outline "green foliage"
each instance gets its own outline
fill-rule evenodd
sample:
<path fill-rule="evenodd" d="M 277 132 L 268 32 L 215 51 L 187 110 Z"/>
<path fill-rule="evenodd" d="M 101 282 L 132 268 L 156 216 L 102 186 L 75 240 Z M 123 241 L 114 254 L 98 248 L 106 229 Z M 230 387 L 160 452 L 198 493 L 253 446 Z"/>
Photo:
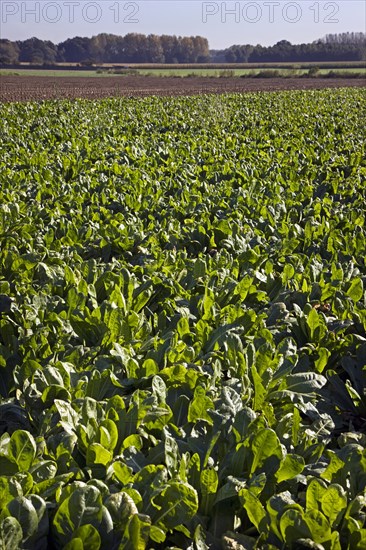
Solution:
<path fill-rule="evenodd" d="M 364 130 L 360 114 L 365 105 L 363 91 L 346 90 L 239 95 L 11 104 L 1 106 L 0 129 L 4 146 L 0 166 L 0 548 L 112 549 L 242 547 L 264 550 L 276 548 L 361 549 L 365 547 L 366 433 L 365 181 Z"/>

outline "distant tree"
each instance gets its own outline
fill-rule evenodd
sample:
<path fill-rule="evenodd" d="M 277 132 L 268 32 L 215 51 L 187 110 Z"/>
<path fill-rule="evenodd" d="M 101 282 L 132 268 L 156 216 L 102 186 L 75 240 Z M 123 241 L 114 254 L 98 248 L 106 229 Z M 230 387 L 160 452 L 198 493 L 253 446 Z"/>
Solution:
<path fill-rule="evenodd" d="M 247 63 L 249 60 L 251 54 L 252 54 L 254 47 L 254 46 L 248 44 L 240 47 L 240 50 L 242 62 L 243 62 Z"/>
<path fill-rule="evenodd" d="M 178 37 L 177 54 L 179 64 L 180 63 L 192 63 L 194 58 L 194 46 L 193 41 L 191 37 Z"/>
<path fill-rule="evenodd" d="M 147 49 L 148 43 L 146 35 L 137 33 L 130 33 L 124 36 L 124 62 L 140 63 L 147 62 L 148 56 Z"/>
<path fill-rule="evenodd" d="M 63 42 L 58 45 L 58 57 L 59 61 L 63 61 L 73 63 L 77 63 L 84 62 L 90 60 L 91 56 L 91 48 L 90 50 L 91 39 L 86 37 L 74 37 Z"/>
<path fill-rule="evenodd" d="M 225 52 L 225 58 L 226 62 L 231 63 L 247 63 L 251 54 L 254 52 L 255 47 L 247 44 L 248 45 L 234 45 L 229 48 Z"/>
<path fill-rule="evenodd" d="M 210 56 L 209 61 L 213 63 L 223 63 L 226 61 L 225 54 L 225 50 L 222 50 L 218 49 L 216 50 L 210 50 L 209 52 Z"/>
<path fill-rule="evenodd" d="M 34 37 L 24 41 L 20 41 L 17 43 L 19 48 L 19 62 L 27 62 L 35 64 L 53 63 L 56 62 L 57 56 L 57 47 L 50 41 L 44 41 Z"/>
<path fill-rule="evenodd" d="M 9 40 L 5 39 L 0 39 L 0 64 L 9 65 L 18 63 L 19 59 L 19 48 L 18 44 Z"/>
<path fill-rule="evenodd" d="M 241 52 L 241 46 L 239 45 L 234 45 L 229 48 L 225 50 L 225 61 L 228 63 L 233 63 L 244 62 L 242 61 Z"/>
<path fill-rule="evenodd" d="M 153 63 L 164 63 L 165 61 L 164 49 L 163 48 L 160 37 L 156 35 L 151 34 L 147 36 L 147 54 L 148 62 Z"/>
<path fill-rule="evenodd" d="M 192 40 L 193 40 L 195 62 L 204 63 L 209 61 L 210 57 L 209 48 L 209 44 L 207 39 L 200 36 L 194 36 Z"/>
<path fill-rule="evenodd" d="M 104 50 L 102 57 L 102 62 L 107 63 L 121 63 L 125 62 L 124 56 L 125 56 L 124 42 L 124 38 L 122 36 L 109 34 L 105 36 Z"/>
<path fill-rule="evenodd" d="M 323 39 L 322 37 L 321 42 L 328 44 L 343 44 L 364 45 L 366 42 L 366 33 L 360 32 L 348 32 L 344 33 L 332 34 L 327 34 Z"/>
<path fill-rule="evenodd" d="M 258 44 L 258 45 L 254 46 L 252 52 L 249 57 L 248 61 L 251 62 L 265 62 L 266 60 L 266 55 L 268 48 L 262 46 Z"/>
<path fill-rule="evenodd" d="M 178 63 L 178 38 L 174 35 L 160 35 L 160 42 L 164 53 L 165 63 Z"/>
<path fill-rule="evenodd" d="M 88 46 L 88 50 L 89 58 L 93 60 L 95 63 L 99 63 L 108 62 L 110 57 L 110 47 L 113 40 L 113 35 L 102 33 L 92 37 L 90 41 Z"/>

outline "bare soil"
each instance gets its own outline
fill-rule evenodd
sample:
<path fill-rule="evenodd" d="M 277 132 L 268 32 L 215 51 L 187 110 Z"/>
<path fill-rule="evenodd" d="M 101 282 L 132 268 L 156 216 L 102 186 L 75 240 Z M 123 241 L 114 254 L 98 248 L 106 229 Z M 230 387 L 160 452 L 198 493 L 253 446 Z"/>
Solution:
<path fill-rule="evenodd" d="M 258 78 L 190 77 L 186 78 L 174 77 L 130 76 L 94 78 L 84 77 L 13 76 L 12 76 L 5 75 L 0 77 L 0 102 L 29 101 L 39 101 L 53 99 L 73 99 L 77 98 L 94 99 L 124 96 L 139 97 L 152 95 L 165 96 L 192 95 L 207 93 L 238 93 L 262 91 L 321 89 L 328 88 L 353 87 L 366 87 L 366 79 L 326 78 Z"/>

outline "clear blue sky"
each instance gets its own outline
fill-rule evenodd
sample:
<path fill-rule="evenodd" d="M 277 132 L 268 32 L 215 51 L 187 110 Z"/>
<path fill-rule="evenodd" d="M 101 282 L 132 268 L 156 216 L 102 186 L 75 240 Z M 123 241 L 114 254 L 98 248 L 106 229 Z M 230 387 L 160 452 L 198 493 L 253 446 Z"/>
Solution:
<path fill-rule="evenodd" d="M 235 44 L 254 44 L 271 45 L 284 38 L 293 43 L 310 42 L 331 33 L 352 32 L 366 32 L 366 2 L 362 0 L 263 0 L 229 1 L 215 0 L 211 1 L 193 0 L 53 0 L 0 0 L 0 37 L 15 40 L 22 40 L 34 36 L 57 43 L 75 36 L 92 36 L 103 32 L 122 35 L 132 32 L 160 34 L 174 34 L 182 36 L 199 35 L 207 37 L 211 49 L 220 49 Z"/>

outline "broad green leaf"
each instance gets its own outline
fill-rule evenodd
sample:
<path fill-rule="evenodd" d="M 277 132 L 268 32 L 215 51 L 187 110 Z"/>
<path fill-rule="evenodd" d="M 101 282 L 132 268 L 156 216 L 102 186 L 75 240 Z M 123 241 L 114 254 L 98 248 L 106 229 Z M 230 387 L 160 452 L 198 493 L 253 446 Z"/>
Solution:
<path fill-rule="evenodd" d="M 175 474 L 178 468 L 179 447 L 176 440 L 168 435 L 166 434 L 164 442 L 164 449 L 165 463 L 169 472 L 172 476 Z"/>
<path fill-rule="evenodd" d="M 335 481 L 340 472 L 343 468 L 345 464 L 342 460 L 336 453 L 332 451 L 328 451 L 330 458 L 330 462 L 326 468 L 321 474 L 321 478 L 331 481 Z"/>
<path fill-rule="evenodd" d="M 346 293 L 354 302 L 360 301 L 362 299 L 364 290 L 363 287 L 363 280 L 358 277 L 354 279 L 353 279 L 349 288 Z"/>
<path fill-rule="evenodd" d="M 326 383 L 326 379 L 322 375 L 310 372 L 306 373 L 292 374 L 286 377 L 286 382 L 287 390 L 296 393 L 302 393 L 304 394 L 311 393 L 322 388 Z"/>
<path fill-rule="evenodd" d="M 123 315 L 120 309 L 111 309 L 107 322 L 108 330 L 109 328 L 110 333 L 109 337 L 111 342 L 117 341 L 121 332 L 122 328 L 123 320 Z"/>
<path fill-rule="evenodd" d="M 283 452 L 280 443 L 276 434 L 273 430 L 265 428 L 258 431 L 259 432 L 255 435 L 251 444 L 251 448 L 253 455 L 253 460 L 250 469 L 250 475 L 252 475 L 263 468 L 268 468 L 272 472 L 277 469 L 283 457 Z"/>
<path fill-rule="evenodd" d="M 345 491 L 340 485 L 336 484 L 332 484 L 327 488 L 322 496 L 321 501 L 321 507 L 322 511 L 328 519 L 330 524 L 332 528 L 337 528 L 342 517 L 345 513 L 347 508 L 347 496 Z"/>
<path fill-rule="evenodd" d="M 16 462 L 20 471 L 28 471 L 35 458 L 36 452 L 36 445 L 34 439 L 30 433 L 26 431 L 22 430 L 16 430 L 12 435 L 10 439 L 9 448 L 9 454 Z"/>
<path fill-rule="evenodd" d="M 340 550 L 342 549 L 340 541 L 340 535 L 338 531 L 334 531 L 331 535 L 331 542 L 330 549 L 333 550 Z"/>
<path fill-rule="evenodd" d="M 37 464 L 31 468 L 31 472 L 34 483 L 39 483 L 46 480 L 51 479 L 56 475 L 57 471 L 57 462 L 49 460 L 48 461 L 44 461 Z"/>
<path fill-rule="evenodd" d="M 117 444 L 118 440 L 118 429 L 115 423 L 111 419 L 107 419 L 102 421 L 99 427 L 97 436 L 100 444 L 107 450 L 112 452 L 115 448 Z"/>
<path fill-rule="evenodd" d="M 282 279 L 284 284 L 286 285 L 293 277 L 295 273 L 295 270 L 292 264 L 286 264 L 283 271 L 283 275 Z"/>
<path fill-rule="evenodd" d="M 30 500 L 24 497 L 17 497 L 11 501 L 7 505 L 7 509 L 10 515 L 17 519 L 21 526 L 24 538 L 29 538 L 36 532 L 39 525 L 39 520 L 37 512 Z"/>
<path fill-rule="evenodd" d="M 106 499 L 104 503 L 111 515 L 114 524 L 114 528 L 122 533 L 123 533 L 129 520 L 134 514 L 138 514 L 138 509 L 134 501 L 127 493 L 122 491 L 122 492 L 112 494 Z"/>
<path fill-rule="evenodd" d="M 28 472 L 17 472 L 14 476 L 13 480 L 11 481 L 16 481 L 21 487 L 21 491 L 23 494 L 23 496 L 28 495 L 29 492 L 30 494 L 34 484 L 34 481 L 32 475 Z"/>
<path fill-rule="evenodd" d="M 202 470 L 200 474 L 200 491 L 201 495 L 200 508 L 203 514 L 207 516 L 210 512 L 212 508 L 216 494 L 218 486 L 218 476 L 216 471 L 212 468 Z"/>
<path fill-rule="evenodd" d="M 150 358 L 145 360 L 142 366 L 142 369 L 144 373 L 144 376 L 148 377 L 156 374 L 160 371 L 159 370 L 157 363 L 152 359 Z"/>
<path fill-rule="evenodd" d="M 295 503 L 291 496 L 290 491 L 286 491 L 281 493 L 273 495 L 266 504 L 266 509 L 269 515 L 268 522 L 270 526 L 271 531 L 277 536 L 279 540 L 282 540 L 282 536 L 279 529 L 279 519 L 287 508 L 288 508 Z"/>
<path fill-rule="evenodd" d="M 331 529 L 330 524 L 326 517 L 318 510 L 313 509 L 305 513 L 304 518 L 308 526 L 311 533 L 311 538 L 317 543 L 323 543 L 327 542 L 331 540 Z"/>
<path fill-rule="evenodd" d="M 139 313 L 144 307 L 148 302 L 151 296 L 151 291 L 149 288 L 138 293 L 138 295 L 134 298 L 133 309 L 136 313 Z"/>
<path fill-rule="evenodd" d="M 86 461 L 89 466 L 93 466 L 95 464 L 101 464 L 107 466 L 111 461 L 113 457 L 112 453 L 106 449 L 99 443 L 92 443 L 87 450 L 86 457 Z"/>
<path fill-rule="evenodd" d="M 149 517 L 141 514 L 134 514 L 130 519 L 129 523 L 126 527 L 122 543 L 119 547 L 119 550 L 145 550 L 150 536 L 151 522 Z"/>
<path fill-rule="evenodd" d="M 21 543 L 23 538 L 23 533 L 21 525 L 19 521 L 14 517 L 8 516 L 3 519 L 0 523 L 0 543 L 2 550 L 14 550 L 21 547 Z"/>
<path fill-rule="evenodd" d="M 114 474 L 118 481 L 119 481 L 124 485 L 125 485 L 131 480 L 132 476 L 132 468 L 128 467 L 125 463 L 120 461 L 117 461 L 112 464 L 112 466 Z"/>
<path fill-rule="evenodd" d="M 208 410 L 214 409 L 214 405 L 212 400 L 206 394 L 205 390 L 201 386 L 197 386 L 196 391 L 195 389 L 194 397 L 189 406 L 188 411 L 188 421 L 194 423 L 201 420 L 205 420 L 210 424 L 214 423 L 208 413 Z"/>
<path fill-rule="evenodd" d="M 70 541 L 75 530 L 80 526 L 90 524 L 98 528 L 102 519 L 102 502 L 100 493 L 95 487 L 89 486 L 76 487 L 69 497 L 64 499 L 56 511 L 53 522 L 53 530 L 56 540 L 63 545 Z"/>
<path fill-rule="evenodd" d="M 320 323 L 319 316 L 315 308 L 312 308 L 309 313 L 307 319 L 307 324 L 309 328 L 310 332 L 310 336 L 311 340 L 313 340 L 316 329 L 320 326 Z"/>
<path fill-rule="evenodd" d="M 87 524 L 79 527 L 74 531 L 73 535 L 73 539 L 78 539 L 82 540 L 84 550 L 99 550 L 101 547 L 101 538 L 96 528 L 91 524 Z"/>
<path fill-rule="evenodd" d="M 306 511 L 315 510 L 320 510 L 321 508 L 322 499 L 327 489 L 326 483 L 322 480 L 313 477 L 308 485 L 306 493 Z"/>
<path fill-rule="evenodd" d="M 262 532 L 266 529 L 266 525 L 268 521 L 266 512 L 263 506 L 258 497 L 253 494 L 250 490 L 246 489 L 242 489 L 239 493 L 240 498 L 251 522 L 256 528 L 258 532 Z"/>
<path fill-rule="evenodd" d="M 304 468 L 305 464 L 304 460 L 301 456 L 297 455 L 287 454 L 284 459 L 279 469 L 276 474 L 277 482 L 279 483 L 283 481 L 291 479 L 302 472 Z"/>
<path fill-rule="evenodd" d="M 331 356 L 331 352 L 327 349 L 322 347 L 318 349 L 318 353 L 319 357 L 318 358 L 315 362 L 315 365 L 317 372 L 322 373 L 327 364 L 330 356 Z"/>
<path fill-rule="evenodd" d="M 69 392 L 62 386 L 53 384 L 43 390 L 41 398 L 45 406 L 45 407 L 49 407 L 53 404 L 56 399 L 61 400 L 67 402 L 71 400 L 71 396 Z"/>
<path fill-rule="evenodd" d="M 9 501 L 11 501 L 14 497 L 21 496 L 22 490 L 20 484 L 16 482 L 14 478 L 12 479 L 9 477 L 2 476 L 0 479 L 0 509 L 3 509 Z"/>
<path fill-rule="evenodd" d="M 213 317 L 214 313 L 215 298 L 214 294 L 212 290 L 206 287 L 205 294 L 202 299 L 201 305 L 203 312 L 202 319 L 208 321 Z"/>
<path fill-rule="evenodd" d="M 284 512 L 280 519 L 280 531 L 286 546 L 291 547 L 292 544 L 300 539 L 304 538 L 307 539 L 307 538 L 312 539 L 312 535 L 308 525 L 305 520 L 303 512 L 299 510 L 294 508 L 290 508 Z"/>
<path fill-rule="evenodd" d="M 179 483 L 172 480 L 166 488 L 153 499 L 154 505 L 160 510 L 154 515 L 153 522 L 167 529 L 173 529 L 173 528 L 186 523 L 195 515 L 198 509 L 198 497 L 197 493 L 193 487 L 187 483 Z"/>

